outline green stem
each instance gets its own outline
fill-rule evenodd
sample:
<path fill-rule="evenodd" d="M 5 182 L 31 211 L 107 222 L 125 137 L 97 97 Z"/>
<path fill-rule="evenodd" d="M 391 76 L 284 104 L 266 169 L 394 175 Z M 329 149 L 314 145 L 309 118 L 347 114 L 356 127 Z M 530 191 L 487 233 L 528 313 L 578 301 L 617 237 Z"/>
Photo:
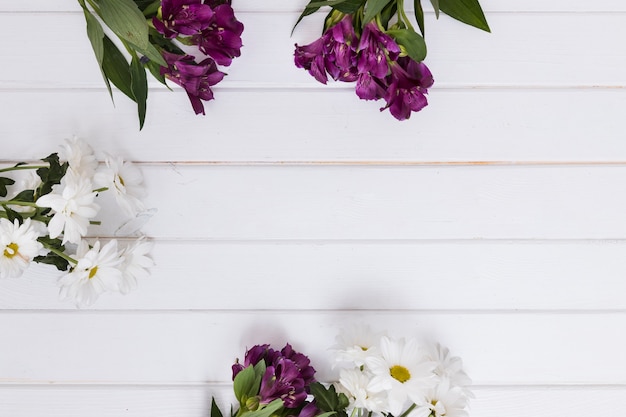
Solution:
<path fill-rule="evenodd" d="M 401 21 L 410 29 L 414 31 L 414 29 L 410 21 L 405 12 L 404 7 L 404 0 L 397 0 L 397 6 L 398 16 Z"/>
<path fill-rule="evenodd" d="M 416 404 L 414 402 L 406 411 L 399 416 L 400 417 L 406 417 L 416 406 Z"/>
<path fill-rule="evenodd" d="M 33 202 L 27 202 L 21 201 L 9 200 L 7 201 L 0 201 L 0 205 L 8 205 L 25 206 L 37 208 L 39 207 Z"/>
<path fill-rule="evenodd" d="M 20 165 L 16 166 L 5 168 L 0 169 L 0 173 L 21 170 L 37 169 L 44 168 L 49 168 L 49 165 Z"/>
<path fill-rule="evenodd" d="M 44 247 L 45 248 L 49 250 L 53 253 L 59 256 L 69 262 L 75 265 L 79 262 L 61 251 L 51 246 L 45 242 L 41 241 L 40 242 Z"/>

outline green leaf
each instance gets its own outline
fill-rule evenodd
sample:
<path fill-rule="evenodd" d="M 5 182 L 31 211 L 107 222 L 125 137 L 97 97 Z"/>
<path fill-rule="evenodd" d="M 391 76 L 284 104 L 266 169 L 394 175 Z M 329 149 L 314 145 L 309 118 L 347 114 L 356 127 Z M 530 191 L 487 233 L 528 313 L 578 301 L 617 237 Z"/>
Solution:
<path fill-rule="evenodd" d="M 131 83 L 130 66 L 124 56 L 110 39 L 105 35 L 103 44 L 104 46 L 104 51 L 103 70 L 110 81 L 124 94 L 134 101 L 134 96 L 131 87 Z"/>
<path fill-rule="evenodd" d="M 214 398 L 212 398 L 211 407 L 210 417 L 223 417 L 223 415 L 221 411 L 217 405 Z"/>
<path fill-rule="evenodd" d="M 36 256 L 33 260 L 34 262 L 46 264 L 53 265 L 60 271 L 67 271 L 70 266 L 68 261 L 62 257 L 52 252 L 50 252 L 44 256 Z"/>
<path fill-rule="evenodd" d="M 248 366 L 237 374 L 233 382 L 233 388 L 236 398 L 242 405 L 248 397 L 255 382 L 255 371 L 253 366 Z"/>
<path fill-rule="evenodd" d="M 440 10 L 451 17 L 469 25 L 490 33 L 490 29 L 478 0 L 439 0 Z"/>
<path fill-rule="evenodd" d="M 30 202 L 34 203 L 35 202 L 34 195 L 34 190 L 23 190 L 10 200 L 17 201 L 26 202 Z"/>
<path fill-rule="evenodd" d="M 144 124 L 146 113 L 146 105 L 148 90 L 146 72 L 138 57 L 134 56 L 131 62 L 130 70 L 131 76 L 131 89 L 138 107 L 138 114 L 140 125 L 140 131 Z"/>
<path fill-rule="evenodd" d="M 414 0 L 414 11 L 417 23 L 423 36 L 425 35 L 424 14 L 423 9 L 421 5 L 421 1 L 419 0 Z"/>
<path fill-rule="evenodd" d="M 366 0 L 347 0 L 343 2 L 332 6 L 334 9 L 346 14 L 354 14 L 365 4 Z"/>
<path fill-rule="evenodd" d="M 164 85 L 169 88 L 169 87 L 166 82 L 165 77 L 165 76 L 160 73 L 160 70 L 161 66 L 157 64 L 152 61 L 150 61 L 145 64 L 145 66 L 150 72 L 155 79 L 156 79 Z"/>
<path fill-rule="evenodd" d="M 167 66 L 166 62 L 158 50 L 149 42 L 146 48 L 142 48 L 134 44 L 130 44 L 136 51 L 150 59 L 158 64 L 163 66 Z"/>
<path fill-rule="evenodd" d="M 391 2 L 384 8 L 380 15 L 380 17 L 381 23 L 385 29 L 387 29 L 389 25 L 391 18 L 395 16 L 397 12 L 397 3 L 395 2 Z"/>
<path fill-rule="evenodd" d="M 99 21 L 93 16 L 89 10 L 85 7 L 83 11 L 85 16 L 86 22 L 87 34 L 96 58 L 100 70 L 106 86 L 112 100 L 113 100 L 113 97 L 110 83 L 102 67 L 104 58 L 104 44 L 103 46 L 104 31 Z"/>
<path fill-rule="evenodd" d="M 266 365 L 264 360 L 261 360 L 254 366 L 255 378 L 254 382 L 250 388 L 248 395 L 248 397 L 255 395 L 259 392 L 263 376 L 266 370 Z"/>
<path fill-rule="evenodd" d="M 279 398 L 274 400 L 265 406 L 257 410 L 244 413 L 245 417 L 269 417 L 273 415 L 277 411 L 283 407 L 283 401 Z"/>
<path fill-rule="evenodd" d="M 427 50 L 424 38 L 411 29 L 405 28 L 407 29 L 400 29 L 388 30 L 387 34 L 394 38 L 397 43 L 402 47 L 403 47 L 409 57 L 418 62 L 424 61 L 427 53 Z"/>
<path fill-rule="evenodd" d="M 37 191 L 37 195 L 42 196 L 51 192 L 53 186 L 60 183 L 67 170 L 68 166 L 67 162 L 60 164 L 58 154 L 54 153 L 41 160 L 47 162 L 50 166 L 43 168 L 36 169 L 36 173 L 40 178 L 42 182 Z"/>
<path fill-rule="evenodd" d="M 0 197 L 6 197 L 8 192 L 7 187 L 8 186 L 12 185 L 16 182 L 14 180 L 6 177 L 0 177 Z"/>
<path fill-rule="evenodd" d="M 363 20 L 363 27 L 367 23 L 371 21 L 376 15 L 380 13 L 391 0 L 368 0 Z"/>
<path fill-rule="evenodd" d="M 3 204 L 2 206 L 5 212 L 6 212 L 7 218 L 11 223 L 14 223 L 14 220 L 18 220 L 19 224 L 23 224 L 23 218 L 20 213 L 10 208 L 6 205 Z"/>
<path fill-rule="evenodd" d="M 311 4 L 315 3 L 315 0 L 311 0 L 309 4 L 307 5 L 298 18 L 292 29 L 291 35 L 292 34 L 293 36 L 293 33 L 298 24 L 302 21 L 303 18 L 316 12 L 322 6 L 311 6 Z"/>
<path fill-rule="evenodd" d="M 435 12 L 436 17 L 438 20 L 440 12 L 440 7 L 439 0 L 430 0 Z"/>
<path fill-rule="evenodd" d="M 113 32 L 121 38 L 139 47 L 144 49 L 148 47 L 148 25 L 143 14 L 132 0 L 100 0 L 99 5 L 100 15 L 102 19 Z"/>

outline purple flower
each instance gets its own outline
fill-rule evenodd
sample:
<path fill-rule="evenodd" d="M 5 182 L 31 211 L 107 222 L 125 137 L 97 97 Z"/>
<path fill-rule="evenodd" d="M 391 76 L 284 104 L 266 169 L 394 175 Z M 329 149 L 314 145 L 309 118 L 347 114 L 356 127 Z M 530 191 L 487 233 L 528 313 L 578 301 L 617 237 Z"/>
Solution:
<path fill-rule="evenodd" d="M 161 5 L 161 19 L 154 17 L 152 21 L 156 30 L 163 34 L 167 38 L 175 38 L 178 34 L 189 35 L 195 35 L 208 27 L 213 16 L 213 10 L 207 5 L 201 3 L 201 0 L 162 0 Z"/>
<path fill-rule="evenodd" d="M 309 45 L 301 46 L 295 45 L 294 60 L 296 67 L 305 69 L 318 81 L 323 84 L 326 84 L 328 80 L 325 67 L 323 49 L 325 41 L 324 37 L 321 37 Z"/>
<path fill-rule="evenodd" d="M 386 107 L 396 119 L 401 120 L 408 119 L 413 111 L 418 112 L 428 104 L 426 99 L 427 89 L 432 86 L 434 81 L 430 70 L 421 62 L 417 62 L 408 57 L 401 57 L 395 62 L 391 62 L 391 75 L 388 77 L 389 83 L 385 97 L 387 105 L 379 110 L 383 111 Z"/>
<path fill-rule="evenodd" d="M 388 60 L 393 61 L 397 60 L 400 50 L 398 44 L 389 36 L 381 31 L 378 27 L 376 23 L 372 21 L 365 26 L 359 43 L 358 50 L 359 54 L 357 67 L 360 74 L 368 72 L 374 77 L 381 79 L 387 75 L 389 70 Z"/>
<path fill-rule="evenodd" d="M 343 19 L 326 31 L 323 37 L 325 39 L 324 48 L 324 61 L 326 70 L 331 77 L 335 80 L 350 82 L 355 81 L 358 75 L 357 66 L 357 53 L 358 39 L 353 27 L 351 15 L 346 15 Z"/>
<path fill-rule="evenodd" d="M 214 60 L 210 58 L 206 59 L 197 64 L 194 57 L 190 55 L 179 55 L 163 51 L 161 52 L 169 67 L 161 67 L 160 73 L 185 89 L 196 114 L 200 113 L 205 114 L 203 105 L 201 100 L 207 101 L 213 99 L 213 93 L 210 87 L 216 84 L 222 80 L 225 74 L 219 71 Z"/>
<path fill-rule="evenodd" d="M 292 361 L 284 357 L 279 357 L 272 366 L 268 366 L 262 379 L 259 394 L 261 398 L 260 404 L 268 404 L 272 401 L 278 398 L 282 399 L 283 403 L 286 408 L 296 408 L 303 404 L 307 397 L 307 393 L 305 389 L 305 383 L 296 364 Z"/>
<path fill-rule="evenodd" d="M 249 366 L 253 366 L 261 361 L 265 361 L 266 369 L 262 379 L 259 395 L 261 404 L 267 404 L 278 398 L 282 399 L 286 408 L 297 408 L 303 405 L 309 392 L 309 385 L 316 380 L 314 379 L 315 370 L 310 364 L 309 358 L 303 354 L 296 351 L 288 344 L 280 351 L 275 351 L 268 344 L 254 346 L 246 352 L 243 364 L 235 363 L 232 368 L 233 372 L 233 380 L 239 372 Z M 312 408 L 308 408 L 309 413 Z"/>
<path fill-rule="evenodd" d="M 241 55 L 242 40 L 241 37 L 244 27 L 242 23 L 235 18 L 234 11 L 229 4 L 219 4 L 213 8 L 214 14 L 211 19 L 208 26 L 192 38 L 192 42 L 197 45 L 203 53 L 210 56 L 220 65 L 228 66 L 232 63 L 232 59 Z"/>

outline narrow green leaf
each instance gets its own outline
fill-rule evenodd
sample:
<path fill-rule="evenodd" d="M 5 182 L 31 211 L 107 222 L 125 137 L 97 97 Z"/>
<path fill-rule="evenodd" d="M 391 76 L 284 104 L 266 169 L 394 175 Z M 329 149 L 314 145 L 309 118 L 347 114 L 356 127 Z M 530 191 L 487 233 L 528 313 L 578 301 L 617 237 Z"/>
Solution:
<path fill-rule="evenodd" d="M 148 48 L 148 25 L 143 14 L 132 0 L 100 0 L 99 4 L 100 16 L 110 29 L 119 37 L 143 49 Z"/>
<path fill-rule="evenodd" d="M 33 260 L 34 262 L 52 265 L 56 267 L 60 271 L 64 271 L 68 270 L 70 266 L 68 261 L 60 256 L 51 252 L 44 256 L 36 256 Z"/>
<path fill-rule="evenodd" d="M 164 75 L 161 74 L 160 71 L 161 66 L 157 64 L 152 61 L 150 61 L 145 64 L 145 66 L 150 72 L 154 78 L 164 85 L 169 88 L 169 87 L 166 82 Z"/>
<path fill-rule="evenodd" d="M 19 224 L 23 224 L 23 218 L 20 213 L 14 210 L 13 210 L 6 205 L 3 204 L 2 206 L 7 215 L 7 219 L 12 223 L 17 219 Z"/>
<path fill-rule="evenodd" d="M 264 360 L 261 360 L 254 366 L 255 378 L 253 383 L 248 393 L 248 397 L 254 396 L 259 392 L 263 376 L 266 370 L 266 365 Z"/>
<path fill-rule="evenodd" d="M 316 12 L 322 6 L 311 6 L 311 4 L 315 2 L 315 0 L 311 0 L 311 2 L 307 5 L 298 18 L 292 29 L 291 35 L 293 35 L 293 33 L 298 24 L 302 21 L 303 18 Z"/>
<path fill-rule="evenodd" d="M 36 174 L 38 175 L 42 182 L 37 191 L 37 195 L 40 196 L 50 193 L 53 186 L 60 183 L 67 170 L 68 166 L 68 162 L 61 164 L 57 153 L 53 153 L 47 157 L 40 160 L 48 163 L 49 166 L 44 168 L 40 168 L 36 170 Z"/>
<path fill-rule="evenodd" d="M 414 11 L 417 23 L 423 36 L 425 35 L 424 14 L 423 9 L 421 5 L 421 1 L 419 0 L 414 0 Z"/>
<path fill-rule="evenodd" d="M 387 34 L 394 38 L 397 43 L 402 47 L 403 47 L 409 57 L 418 62 L 422 61 L 425 59 L 427 52 L 426 44 L 423 37 L 418 34 L 413 30 L 407 28 L 405 29 L 400 29 L 388 30 Z"/>
<path fill-rule="evenodd" d="M 146 105 L 148 90 L 146 72 L 143 66 L 136 56 L 132 59 L 130 68 L 131 78 L 131 89 L 138 107 L 138 114 L 140 126 L 140 131 L 144 124 L 146 113 Z"/>
<path fill-rule="evenodd" d="M 7 186 L 12 185 L 16 182 L 12 179 L 5 177 L 0 177 L 0 197 L 6 197 L 8 192 L 7 187 Z"/>
<path fill-rule="evenodd" d="M 134 96 L 131 87 L 131 82 L 130 67 L 124 56 L 110 39 L 105 35 L 103 43 L 104 47 L 104 52 L 103 69 L 108 79 L 123 93 L 134 101 Z"/>
<path fill-rule="evenodd" d="M 10 200 L 17 201 L 26 202 L 30 202 L 34 203 L 35 202 L 34 195 L 34 190 L 23 190 Z"/>
<path fill-rule="evenodd" d="M 451 17 L 469 25 L 490 33 L 490 29 L 478 0 L 439 0 L 440 10 Z"/>
<path fill-rule="evenodd" d="M 435 12 L 436 17 L 438 20 L 440 13 L 440 7 L 439 0 L 430 0 Z"/>
<path fill-rule="evenodd" d="M 223 417 L 223 415 L 221 411 L 217 405 L 214 398 L 212 398 L 211 407 L 210 417 Z"/>
<path fill-rule="evenodd" d="M 384 8 L 380 15 L 380 18 L 382 26 L 386 29 L 389 27 L 389 23 L 392 18 L 392 17 L 396 16 L 397 10 L 397 3 L 395 2 L 391 2 Z"/>
<path fill-rule="evenodd" d="M 89 10 L 85 7 L 83 10 L 85 15 L 88 39 L 89 39 L 97 61 L 99 66 L 100 71 L 110 96 L 113 101 L 113 97 L 110 83 L 102 67 L 104 58 L 104 46 L 103 41 L 104 35 L 104 31 L 99 21 L 93 16 Z"/>
<path fill-rule="evenodd" d="M 363 20 L 363 26 L 372 20 L 376 15 L 380 13 L 391 0 L 368 0 Z"/>

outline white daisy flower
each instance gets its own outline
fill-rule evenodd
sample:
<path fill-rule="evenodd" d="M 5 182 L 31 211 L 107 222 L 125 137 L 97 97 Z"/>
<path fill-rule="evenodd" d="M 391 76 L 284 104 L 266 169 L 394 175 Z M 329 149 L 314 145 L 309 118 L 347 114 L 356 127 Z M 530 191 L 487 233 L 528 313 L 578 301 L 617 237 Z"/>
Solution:
<path fill-rule="evenodd" d="M 21 226 L 16 218 L 13 223 L 4 218 L 0 218 L 0 277 L 20 277 L 35 256 L 39 255 L 43 247 L 41 243 L 37 241 L 39 234 L 32 224 L 30 219 L 26 219 Z"/>
<path fill-rule="evenodd" d="M 339 365 L 351 367 L 362 367 L 365 363 L 365 359 L 369 356 L 377 354 L 378 346 L 380 339 L 384 333 L 372 331 L 369 325 L 357 324 L 341 331 L 336 338 L 336 343 L 331 349 L 334 353 L 335 365 Z"/>
<path fill-rule="evenodd" d="M 154 266 L 154 261 L 148 256 L 153 247 L 153 242 L 149 242 L 142 238 L 140 238 L 132 245 L 124 249 L 121 253 L 123 260 L 120 268 L 122 272 L 122 278 L 119 284 L 119 290 L 122 294 L 126 294 L 137 287 L 137 280 L 148 277 L 149 273 L 147 269 Z"/>
<path fill-rule="evenodd" d="M 372 392 L 368 388 L 372 375 L 355 368 L 353 369 L 341 369 L 340 372 L 338 390 L 346 395 L 350 401 L 350 406 L 356 408 L 361 408 L 372 412 L 379 413 L 388 409 L 386 394 L 385 392 Z"/>
<path fill-rule="evenodd" d="M 39 198 L 35 203 L 41 207 L 48 207 L 53 210 L 54 214 L 48 225 L 49 232 L 51 238 L 55 238 L 59 236 L 63 233 L 63 244 L 69 242 L 78 244 L 87 233 L 90 219 L 96 216 L 99 206 L 94 201 L 96 194 L 92 189 L 91 181 L 87 178 L 76 175 L 69 170 L 61 181 L 61 184 L 54 186 L 52 192 Z"/>
<path fill-rule="evenodd" d="M 107 291 L 118 291 L 119 283 L 122 278 L 122 272 L 119 267 L 123 259 L 118 251 L 116 240 L 112 240 L 101 248 L 98 240 L 91 249 L 84 240 L 79 243 L 75 257 L 77 264 L 67 273 L 59 278 L 60 292 L 61 299 L 71 299 L 79 306 L 88 306 L 94 303 L 101 294 Z"/>
<path fill-rule="evenodd" d="M 130 162 L 124 160 L 120 157 L 107 156 L 105 160 L 106 167 L 99 171 L 96 175 L 94 180 L 99 186 L 106 187 L 113 191 L 118 204 L 129 216 L 135 216 L 146 209 L 141 199 L 147 194 L 143 185 L 143 177 L 139 169 Z"/>
<path fill-rule="evenodd" d="M 437 376 L 448 379 L 451 385 L 452 386 L 469 387 L 472 383 L 471 378 L 464 372 L 461 358 L 450 355 L 449 349 L 440 345 L 439 343 L 427 345 L 427 354 L 428 358 L 436 363 L 436 367 L 434 371 Z M 468 389 L 464 388 L 470 396 L 471 395 Z"/>
<path fill-rule="evenodd" d="M 73 138 L 64 140 L 66 141 L 62 146 L 62 150 L 59 157 L 61 161 L 67 161 L 70 169 L 79 176 L 88 178 L 92 178 L 98 166 L 98 162 L 91 146 L 84 141 L 74 136 Z"/>
<path fill-rule="evenodd" d="M 380 356 L 371 356 L 366 359 L 366 365 L 374 375 L 368 388 L 374 392 L 386 391 L 388 394 L 389 412 L 394 415 L 399 415 L 403 410 L 408 399 L 413 403 L 419 404 L 424 402 L 426 392 L 435 385 L 434 363 L 424 356 L 415 339 L 403 339 L 393 340 L 385 336 L 380 341 Z"/>
<path fill-rule="evenodd" d="M 455 387 L 450 385 L 450 381 L 444 377 L 439 384 L 427 394 L 426 402 L 417 406 L 415 410 L 410 415 L 410 417 L 467 417 L 468 413 L 466 409 L 468 401 L 461 387 Z"/>
<path fill-rule="evenodd" d="M 22 171 L 15 179 L 14 177 L 15 183 L 12 185 L 7 187 L 7 194 L 6 199 L 11 200 L 24 190 L 36 190 L 41 184 L 41 180 L 34 170 L 29 170 L 27 171 Z M 35 211 L 35 207 L 12 205 L 7 205 L 13 210 L 22 213 L 32 212 Z"/>

